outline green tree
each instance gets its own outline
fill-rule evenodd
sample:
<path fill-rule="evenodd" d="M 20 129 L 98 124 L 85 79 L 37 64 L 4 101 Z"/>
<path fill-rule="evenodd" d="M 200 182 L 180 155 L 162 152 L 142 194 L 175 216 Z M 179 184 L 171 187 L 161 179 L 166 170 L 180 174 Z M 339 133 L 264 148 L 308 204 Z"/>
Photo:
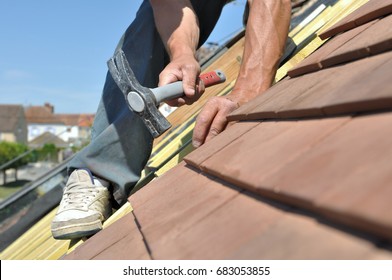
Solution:
<path fill-rule="evenodd" d="M 38 151 L 38 160 L 45 161 L 56 161 L 57 159 L 58 148 L 52 143 L 46 143 L 48 144 L 44 144 Z"/>
<path fill-rule="evenodd" d="M 24 165 L 28 163 L 31 159 L 31 152 L 26 145 L 18 143 L 8 142 L 4 141 L 0 143 L 0 162 L 1 170 L 3 173 L 3 180 L 5 185 L 7 181 L 6 172 L 9 169 L 15 169 L 15 182 L 17 179 L 17 171 L 19 167 Z"/>

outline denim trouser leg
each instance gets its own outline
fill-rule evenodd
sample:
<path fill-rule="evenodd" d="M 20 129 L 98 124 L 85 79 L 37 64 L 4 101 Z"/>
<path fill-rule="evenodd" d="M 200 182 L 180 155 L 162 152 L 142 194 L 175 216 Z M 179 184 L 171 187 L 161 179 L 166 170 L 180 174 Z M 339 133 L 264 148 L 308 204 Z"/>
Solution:
<path fill-rule="evenodd" d="M 128 109 L 124 96 L 108 72 L 101 99 L 96 113 L 92 131 L 92 139 L 89 145 L 79 152 L 69 164 L 69 171 L 78 168 L 89 168 L 93 174 L 112 183 L 114 200 L 120 205 L 125 202 L 130 191 L 140 178 L 140 174 L 144 167 L 151 153 L 153 139 L 140 118 Z M 151 8 L 146 0 L 139 10 L 136 19 L 127 30 L 118 46 L 122 48 L 139 82 L 144 86 L 153 87 L 157 85 L 159 73 L 163 69 L 166 53 L 158 33 L 155 28 Z"/>
<path fill-rule="evenodd" d="M 69 164 L 69 171 L 79 168 L 89 168 L 93 174 L 110 182 L 113 188 L 113 197 L 119 205 L 125 203 L 130 192 L 139 179 L 141 173 L 151 154 L 153 139 L 141 119 L 128 108 L 124 96 L 108 72 L 101 100 L 97 110 L 92 130 L 92 139 L 89 145 L 79 152 Z M 122 48 L 137 79 L 144 87 L 157 87 L 159 74 L 168 62 L 168 56 L 158 33 L 155 27 L 152 9 L 147 0 L 142 3 L 134 21 L 127 30 L 117 48 Z M 204 24 L 200 23 L 201 29 L 205 34 L 201 36 L 202 40 L 207 38 L 220 14 L 223 4 L 210 4 L 219 2 L 203 0 L 193 1 L 195 9 L 199 14 L 199 20 L 205 17 Z M 208 7 L 209 14 L 205 13 Z M 216 16 L 211 18 L 211 14 Z"/>

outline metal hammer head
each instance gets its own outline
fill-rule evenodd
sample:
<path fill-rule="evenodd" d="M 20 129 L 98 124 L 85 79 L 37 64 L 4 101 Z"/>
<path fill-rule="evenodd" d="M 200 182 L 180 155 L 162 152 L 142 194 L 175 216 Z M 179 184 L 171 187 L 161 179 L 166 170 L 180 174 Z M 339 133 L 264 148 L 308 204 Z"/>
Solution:
<path fill-rule="evenodd" d="M 124 52 L 120 48 L 108 62 L 109 71 L 114 80 L 124 95 L 128 106 L 131 110 L 140 116 L 149 131 L 154 138 L 158 137 L 171 127 L 171 125 L 158 109 L 153 93 L 150 89 L 142 86 L 137 80 L 127 60 Z M 140 102 L 141 109 L 134 109 L 129 102 L 128 94 L 136 95 L 136 99 Z"/>

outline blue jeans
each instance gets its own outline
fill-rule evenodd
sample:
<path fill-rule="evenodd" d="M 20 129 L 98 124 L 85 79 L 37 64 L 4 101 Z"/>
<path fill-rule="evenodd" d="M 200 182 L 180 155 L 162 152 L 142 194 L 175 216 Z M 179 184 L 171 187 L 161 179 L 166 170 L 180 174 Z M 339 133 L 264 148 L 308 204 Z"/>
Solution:
<path fill-rule="evenodd" d="M 141 172 L 144 168 L 151 154 L 153 139 L 141 119 L 128 108 L 124 96 L 108 72 L 103 90 L 102 97 L 97 110 L 92 130 L 92 138 L 90 144 L 76 154 L 74 158 L 69 164 L 69 173 L 78 168 L 89 168 L 97 177 L 110 181 L 114 199 L 120 206 L 126 202 L 129 194 L 140 178 Z M 152 10 L 149 1 L 145 0 L 139 9 L 135 19 L 125 32 L 117 47 L 124 51 L 136 77 L 143 86 L 152 88 L 157 86 L 160 73 L 170 60 L 155 26 Z M 199 18 L 201 45 L 208 37 L 219 17 L 225 1 L 194 0 L 192 4 Z"/>

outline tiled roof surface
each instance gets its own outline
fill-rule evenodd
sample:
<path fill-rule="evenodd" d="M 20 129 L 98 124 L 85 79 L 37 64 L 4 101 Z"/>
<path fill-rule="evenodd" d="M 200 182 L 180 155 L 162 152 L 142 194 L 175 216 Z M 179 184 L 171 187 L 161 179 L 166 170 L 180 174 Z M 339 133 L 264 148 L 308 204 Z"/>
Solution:
<path fill-rule="evenodd" d="M 200 108 L 197 104 L 185 118 L 179 108 L 169 117 L 174 127 L 165 138 L 159 139 L 149 165 L 159 177 L 128 198 L 133 210 L 66 254 L 61 259 L 392 259 L 392 159 L 391 46 L 388 42 L 389 29 L 379 23 L 388 19 L 390 12 L 381 14 L 369 8 L 389 7 L 391 1 L 357 1 L 335 1 L 301 29 L 290 32 L 294 43 L 302 46 L 278 71 L 276 84 L 264 94 L 240 108 L 229 117 L 234 122 L 221 134 L 195 151 L 190 148 L 189 141 L 193 124 L 192 120 Z M 230 66 L 228 83 L 220 86 L 218 94 L 227 93 L 232 87 L 241 56 L 232 50 L 243 45 L 240 40 L 211 67 Z M 366 14 L 377 16 L 338 32 L 328 41 L 312 35 L 326 31 L 353 11 L 360 19 Z M 332 58 L 333 63 L 323 63 L 325 58 Z M 382 50 L 372 51 L 373 46 L 381 46 Z M 290 75 L 281 80 L 291 68 Z"/>
<path fill-rule="evenodd" d="M 13 132 L 17 124 L 19 119 L 23 114 L 23 107 L 20 105 L 0 105 L 0 132 Z"/>
<path fill-rule="evenodd" d="M 27 121 L 27 123 L 46 124 L 63 124 L 63 121 L 57 118 L 55 114 L 54 115 L 52 109 L 47 106 L 30 106 L 26 108 L 25 109 L 25 113 Z"/>
<path fill-rule="evenodd" d="M 69 146 L 70 145 L 59 137 L 49 132 L 44 132 L 29 142 L 29 146 L 33 148 L 39 148 L 45 145 L 46 144 L 53 144 L 57 147 L 61 148 L 65 148 Z"/>
<path fill-rule="evenodd" d="M 63 124 L 68 126 L 91 127 L 94 120 L 94 114 L 54 114 L 53 107 L 49 104 L 45 104 L 45 106 L 30 106 L 25 109 L 26 118 L 28 123 L 43 124 Z"/>
<path fill-rule="evenodd" d="M 391 15 L 375 13 L 369 7 L 379 10 L 381 4 L 389 5 L 390 1 L 372 1 L 354 14 L 364 19 L 363 10 L 377 17 L 369 18 L 333 38 L 289 73 L 290 77 L 279 82 L 268 91 L 232 114 L 229 119 L 237 122 L 220 135 L 185 157 L 185 161 L 155 180 L 130 198 L 130 202 L 134 209 L 132 215 L 111 226 L 113 231 L 136 222 L 152 259 L 283 259 L 365 259 L 392 258 L 391 246 L 392 236 L 392 205 L 389 200 L 392 195 L 392 98 L 392 74 Z M 79 258 L 78 251 L 86 253 L 88 244 L 98 244 L 105 238 L 116 240 L 116 248 L 128 242 L 129 236 L 106 235 L 102 231 L 65 258 Z M 109 246 L 104 250 L 106 258 L 114 257 L 117 251 Z M 137 259 L 138 255 L 129 251 L 123 258 Z M 97 258 L 100 254 L 83 255 L 83 258 Z"/>
<path fill-rule="evenodd" d="M 56 114 L 56 117 L 62 121 L 65 125 L 70 126 L 89 127 L 91 127 L 93 123 L 95 115 L 93 114 Z"/>

